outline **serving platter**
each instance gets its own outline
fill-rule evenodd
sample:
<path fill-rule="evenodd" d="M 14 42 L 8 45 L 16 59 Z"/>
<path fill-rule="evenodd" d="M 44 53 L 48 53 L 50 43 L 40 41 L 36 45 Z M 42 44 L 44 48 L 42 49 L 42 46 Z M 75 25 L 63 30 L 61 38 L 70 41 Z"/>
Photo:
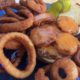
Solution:
<path fill-rule="evenodd" d="M 37 64 L 35 69 L 32 75 L 25 79 L 21 79 L 23 80 L 34 80 L 34 74 L 37 70 L 39 67 L 42 67 L 48 64 L 42 62 L 38 60 L 37 59 Z M 6 73 L 1 73 L 0 76 L 0 80 L 20 80 L 20 79 L 16 79 L 9 75 L 5 72 Z M 54 2 L 58 0 L 44 0 L 44 1 L 46 4 L 49 9 L 49 6 Z M 21 69 L 25 66 L 25 62 L 24 57 L 26 56 L 24 56 L 22 61 L 20 65 L 17 67 Z M 71 0 L 72 4 L 72 5 L 76 3 L 77 1 L 79 4 L 80 0 Z M 0 16 L 1 16 L 6 13 L 2 10 L 0 12 Z M 6 54 L 11 54 L 7 49 L 5 53 Z M 16 0 L 16 3 L 20 2 L 18 1 L 20 0 Z M 80 80 L 80 78 L 77 78 L 77 80 Z M 7 55 L 7 56 L 11 57 L 8 55 Z M 77 36 L 80 37 L 79 35 Z M 79 33 L 80 33 L 79 31 L 78 35 Z M 76 2 L 75 3 L 75 1 L 76 1 Z M 49 75 L 48 74 L 48 76 L 49 76 Z"/>

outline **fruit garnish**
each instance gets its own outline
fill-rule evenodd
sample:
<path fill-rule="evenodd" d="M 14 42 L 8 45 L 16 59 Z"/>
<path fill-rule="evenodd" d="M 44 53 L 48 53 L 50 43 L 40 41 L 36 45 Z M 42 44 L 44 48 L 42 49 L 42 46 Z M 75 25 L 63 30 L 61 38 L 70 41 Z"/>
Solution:
<path fill-rule="evenodd" d="M 69 0 L 58 0 L 58 1 L 53 3 L 48 9 L 48 13 L 49 13 L 56 17 L 59 16 L 60 13 L 66 12 L 70 10 L 71 6 L 71 1 Z"/>
<path fill-rule="evenodd" d="M 61 3 L 57 1 L 58 2 L 53 3 L 48 10 L 48 12 L 52 14 L 52 15 L 57 17 L 58 15 L 59 17 L 60 12 L 61 14 L 62 8 L 63 7 Z"/>
<path fill-rule="evenodd" d="M 63 11 L 61 12 L 66 12 L 70 10 L 71 6 L 71 1 L 69 0 L 58 0 L 62 3 L 63 7 Z"/>

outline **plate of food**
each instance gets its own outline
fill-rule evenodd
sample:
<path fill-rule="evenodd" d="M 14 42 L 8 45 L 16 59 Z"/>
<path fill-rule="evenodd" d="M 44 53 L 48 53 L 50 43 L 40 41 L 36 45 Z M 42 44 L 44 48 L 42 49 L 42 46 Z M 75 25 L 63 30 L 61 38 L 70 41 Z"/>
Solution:
<path fill-rule="evenodd" d="M 79 30 L 80 22 L 80 0 L 72 1 L 74 0 L 5 0 L 1 0 L 0 3 L 0 80 L 79 80 L 80 74 L 80 29 Z"/>

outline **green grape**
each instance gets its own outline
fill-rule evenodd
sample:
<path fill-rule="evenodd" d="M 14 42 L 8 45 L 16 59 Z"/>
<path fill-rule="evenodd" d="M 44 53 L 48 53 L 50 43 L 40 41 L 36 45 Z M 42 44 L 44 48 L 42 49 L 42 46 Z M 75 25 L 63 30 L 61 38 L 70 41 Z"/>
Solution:
<path fill-rule="evenodd" d="M 60 12 L 59 12 L 55 10 L 51 11 L 53 10 L 48 10 L 48 14 L 49 13 L 54 16 L 57 17 L 59 16 Z"/>
<path fill-rule="evenodd" d="M 62 8 L 63 8 L 61 3 L 57 1 L 58 2 L 53 3 L 48 10 L 48 12 L 52 14 L 52 15 L 56 17 L 59 16 L 60 12 L 61 14 Z"/>
<path fill-rule="evenodd" d="M 66 12 L 70 10 L 71 6 L 71 1 L 69 0 L 59 0 L 62 4 L 64 9 L 63 10 L 62 12 Z"/>
<path fill-rule="evenodd" d="M 60 15 L 58 14 L 69 11 L 71 7 L 71 3 L 70 0 L 58 0 L 57 2 L 53 3 L 50 7 L 49 9 L 48 7 L 48 13 L 49 13 L 56 17 Z"/>

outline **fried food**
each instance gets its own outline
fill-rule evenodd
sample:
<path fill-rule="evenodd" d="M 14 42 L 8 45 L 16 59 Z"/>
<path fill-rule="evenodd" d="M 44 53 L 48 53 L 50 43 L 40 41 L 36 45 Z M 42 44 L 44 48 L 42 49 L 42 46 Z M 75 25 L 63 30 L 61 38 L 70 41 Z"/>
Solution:
<path fill-rule="evenodd" d="M 8 8 L 6 8 L 4 9 L 7 15 L 11 17 L 14 17 L 19 20 L 23 20 L 24 18 L 21 17 L 14 12 L 13 13 L 12 9 Z"/>
<path fill-rule="evenodd" d="M 24 9 L 25 9 L 27 8 L 19 4 L 15 3 L 15 4 L 10 6 L 11 8 L 19 10 Z"/>
<path fill-rule="evenodd" d="M 4 13 L 4 15 L 0 17 L 0 66 L 0 72 L 5 72 L 5 71 L 11 76 L 15 78 L 22 79 L 27 77 L 31 75 L 36 65 L 36 52 L 37 54 L 37 59 L 38 59 L 48 64 L 48 66 L 41 68 L 35 73 L 35 80 L 49 80 L 49 78 L 52 80 L 75 80 L 78 76 L 78 71 L 80 77 L 80 69 L 78 65 L 79 64 L 80 66 L 79 56 L 79 52 L 78 48 L 80 44 L 80 43 L 76 37 L 75 36 L 78 30 L 78 26 L 72 18 L 66 16 L 54 17 L 48 13 L 47 13 L 46 9 L 47 9 L 45 4 L 44 4 L 43 0 L 19 0 L 20 2 L 19 4 L 15 3 L 15 0 L 3 0 L 3 3 L 2 0 L 1 0 L 0 7 Z M 26 63 L 25 68 L 20 70 L 21 69 L 16 68 L 23 59 L 24 57 L 23 58 L 24 52 L 26 55 Z M 12 49 L 12 51 L 16 49 L 16 50 L 17 51 L 10 55 L 7 53 L 9 55 L 3 54 L 5 53 L 5 49 L 9 49 L 11 51 Z M 73 54 L 74 56 L 74 63 L 73 61 L 69 58 L 73 58 Z M 60 74 L 60 72 L 63 72 L 64 75 Z M 49 73 L 49 77 L 48 78 L 47 73 Z M 76 66 L 75 63 L 76 61 Z M 23 66 L 22 64 L 21 66 Z M 65 57 L 67 58 L 64 58 Z"/>
<path fill-rule="evenodd" d="M 2 65 L 6 72 L 7 72 L 12 76 L 16 78 L 18 78 L 22 79 L 28 77 L 33 71 L 35 67 L 36 63 L 36 54 L 35 49 L 31 41 L 27 35 L 17 32 L 13 32 L 11 33 L 6 34 L 3 38 L 2 36 L 2 39 L 0 41 L 0 61 Z M 8 41 L 13 40 L 13 39 L 17 41 L 21 44 L 22 44 L 28 56 L 28 63 L 25 68 L 23 71 L 22 69 L 22 71 L 14 67 L 13 65 L 9 60 L 4 54 L 3 49 L 5 45 Z"/>
<path fill-rule="evenodd" d="M 34 17 L 34 24 L 35 26 L 39 26 L 43 23 L 46 22 L 50 22 L 54 23 L 56 20 L 56 18 L 52 16 L 48 13 L 44 13 L 40 14 Z"/>
<path fill-rule="evenodd" d="M 18 49 L 23 45 L 19 44 L 20 43 L 15 40 L 10 40 L 12 41 L 7 42 L 4 48 L 13 50 Z M 5 32 L 4 34 L 0 34 L 0 39 L 6 35 Z"/>
<path fill-rule="evenodd" d="M 27 8 L 22 10 L 22 9 L 20 10 L 21 13 L 26 16 L 26 19 L 23 20 L 22 21 L 19 21 L 14 23 L 13 21 L 12 23 L 4 23 L 4 24 L 0 24 L 0 32 L 3 32 L 4 33 L 4 32 L 16 32 L 16 31 L 23 31 L 31 27 L 33 25 L 33 14 Z M 28 18 L 27 18 L 28 17 Z"/>
<path fill-rule="evenodd" d="M 20 4 L 26 7 L 28 7 L 32 10 L 38 13 L 42 13 L 46 12 L 47 9 L 45 3 L 44 4 L 43 0 L 20 0 Z"/>
<path fill-rule="evenodd" d="M 78 76 L 78 70 L 76 65 L 71 59 L 65 58 L 63 58 L 56 61 L 56 62 L 52 64 L 50 72 L 51 78 L 51 80 L 76 80 Z M 64 72 L 63 73 L 63 74 L 60 73 Z"/>
<path fill-rule="evenodd" d="M 59 54 L 59 53 L 55 46 L 50 45 L 48 46 L 43 46 L 37 49 L 37 54 L 39 59 L 44 62 L 48 63 L 52 63 L 58 59 L 63 57 Z"/>
<path fill-rule="evenodd" d="M 45 74 L 45 70 L 42 68 L 40 68 L 35 74 L 35 80 L 49 80 L 49 79 Z"/>
<path fill-rule="evenodd" d="M 78 75 L 80 78 L 80 67 L 78 66 L 77 65 L 78 71 Z"/>
<path fill-rule="evenodd" d="M 16 52 L 12 54 L 11 58 L 11 62 L 13 65 L 13 66 L 17 67 L 20 63 L 25 51 L 22 49 L 18 49 L 20 50 L 14 51 Z M 6 71 L 2 68 L 4 67 L 0 67 L 0 73 L 2 73 Z M 14 55 L 16 56 L 13 56 Z"/>
<path fill-rule="evenodd" d="M 80 65 L 80 47 L 79 45 L 78 49 L 73 57 L 74 60 L 79 67 Z"/>
<path fill-rule="evenodd" d="M 76 22 L 71 18 L 67 16 L 60 16 L 57 21 L 59 28 L 63 31 L 68 33 L 75 34 L 78 32 L 78 26 Z"/>
<path fill-rule="evenodd" d="M 13 50 L 17 49 L 23 45 L 18 44 L 20 43 L 14 40 L 11 41 L 7 42 L 5 46 L 6 49 L 10 49 Z"/>
<path fill-rule="evenodd" d="M 39 46 L 37 47 L 44 45 L 48 45 L 52 43 L 56 40 L 56 38 L 60 32 L 56 26 L 54 25 L 55 26 L 49 25 L 42 25 L 42 26 L 34 28 L 31 32 L 30 35 L 30 37 L 35 46 Z"/>
<path fill-rule="evenodd" d="M 72 57 L 74 62 L 75 62 L 78 68 L 79 75 L 80 77 L 80 46 L 79 46 L 77 51 L 75 55 Z"/>
<path fill-rule="evenodd" d="M 72 35 L 68 33 L 62 33 L 57 37 L 56 42 L 56 44 L 59 51 L 62 55 L 66 56 L 70 56 L 75 54 L 78 48 L 79 42 L 77 38 Z"/>
<path fill-rule="evenodd" d="M 14 22 L 18 22 L 19 20 L 13 17 L 2 16 L 4 17 L 0 17 L 0 21 L 1 25 L 3 23 L 9 23 Z"/>

